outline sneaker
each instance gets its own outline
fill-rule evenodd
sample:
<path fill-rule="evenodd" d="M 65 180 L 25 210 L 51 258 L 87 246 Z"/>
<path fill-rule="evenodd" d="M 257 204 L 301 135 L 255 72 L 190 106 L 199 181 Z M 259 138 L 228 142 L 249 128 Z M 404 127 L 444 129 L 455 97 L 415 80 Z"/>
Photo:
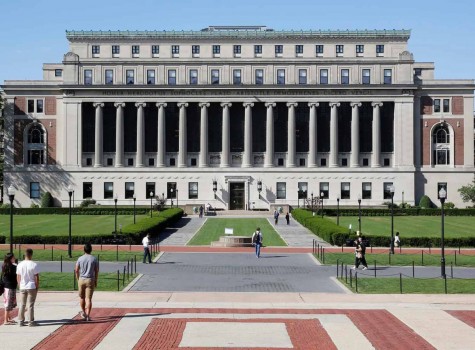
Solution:
<path fill-rule="evenodd" d="M 91 321 L 91 319 L 88 315 L 85 320 L 87 321 Z"/>
<path fill-rule="evenodd" d="M 80 316 L 82 320 L 86 320 L 87 316 L 86 315 L 83 311 L 81 311 L 79 312 L 79 316 Z"/>
<path fill-rule="evenodd" d="M 351 267 L 352 270 L 356 270 L 357 269 L 356 266 Z"/>
<path fill-rule="evenodd" d="M 26 325 L 25 322 L 26 321 L 19 321 L 18 325 L 20 326 L 18 327 L 22 327 Z"/>
<path fill-rule="evenodd" d="M 363 267 L 363 270 L 367 270 L 368 268 L 367 267 Z"/>
<path fill-rule="evenodd" d="M 38 326 L 37 322 L 35 321 L 30 321 L 28 325 L 30 327 L 34 327 Z"/>

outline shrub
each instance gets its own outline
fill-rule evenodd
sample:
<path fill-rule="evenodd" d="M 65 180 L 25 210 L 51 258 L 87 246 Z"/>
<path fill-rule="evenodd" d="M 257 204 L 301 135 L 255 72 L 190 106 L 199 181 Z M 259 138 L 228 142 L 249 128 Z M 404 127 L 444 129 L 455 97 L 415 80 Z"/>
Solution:
<path fill-rule="evenodd" d="M 83 200 L 80 204 L 80 208 L 84 208 L 87 207 L 92 204 L 96 204 L 96 200 L 92 199 L 87 199 Z"/>
<path fill-rule="evenodd" d="M 425 195 L 421 197 L 419 204 L 420 208 L 425 209 L 433 208 L 434 206 L 430 198 L 426 195 Z"/>
<path fill-rule="evenodd" d="M 30 208 L 39 208 L 39 205 L 35 203 L 32 203 L 30 206 Z"/>
<path fill-rule="evenodd" d="M 382 204 L 386 206 L 390 209 L 392 204 L 393 207 L 393 208 L 397 208 L 399 207 L 398 204 L 395 203 L 391 204 L 391 202 L 389 201 L 385 202 Z"/>
<path fill-rule="evenodd" d="M 43 208 L 47 208 L 54 207 L 54 201 L 52 196 L 50 192 L 45 192 L 41 197 L 41 207 Z"/>
<path fill-rule="evenodd" d="M 453 209 L 455 208 L 455 204 L 452 202 L 447 202 L 444 204 L 444 208 L 447 209 Z"/>
<path fill-rule="evenodd" d="M 319 216 L 313 216 L 312 212 L 304 209 L 294 209 L 292 212 L 292 217 L 306 227 L 312 232 L 324 240 L 334 245 L 340 245 L 350 236 L 346 229 L 342 227 L 337 225 L 328 219 L 322 218 Z"/>

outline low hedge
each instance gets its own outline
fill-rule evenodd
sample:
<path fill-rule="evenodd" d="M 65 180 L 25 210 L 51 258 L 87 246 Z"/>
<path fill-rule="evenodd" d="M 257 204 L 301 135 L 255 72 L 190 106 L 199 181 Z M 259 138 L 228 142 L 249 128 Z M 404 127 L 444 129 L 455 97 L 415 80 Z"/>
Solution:
<path fill-rule="evenodd" d="M 135 224 L 130 224 L 123 227 L 121 235 L 117 235 L 122 242 L 128 244 L 140 244 L 143 237 L 148 233 L 153 237 L 157 237 L 162 230 L 179 220 L 183 215 L 183 210 L 178 208 L 168 209 L 158 213 L 154 213 L 154 216 L 141 219 Z M 23 235 L 14 237 L 13 243 L 20 244 L 67 244 L 69 239 L 68 235 L 55 236 L 43 235 Z M 110 243 L 116 237 L 112 234 L 97 234 L 93 235 L 72 235 L 72 244 L 83 244 L 88 242 L 94 244 Z M 9 237 L 0 236 L 0 241 L 3 240 L 9 243 Z"/>
<path fill-rule="evenodd" d="M 394 216 L 441 216 L 441 208 L 436 208 L 426 209 L 420 208 L 393 208 Z M 444 208 L 444 215 L 449 216 L 475 216 L 475 208 L 470 208 L 460 209 L 458 208 L 450 209 Z M 366 208 L 361 210 L 361 216 L 390 216 L 391 212 L 389 208 Z M 358 208 L 345 209 L 339 209 L 339 216 L 358 216 L 359 214 Z M 328 216 L 337 216 L 337 208 L 324 208 L 324 214 Z"/>
<path fill-rule="evenodd" d="M 345 234 L 348 239 L 348 233 L 345 228 L 337 225 L 331 221 L 327 219 L 321 217 L 317 215 L 313 216 L 312 212 L 304 209 L 294 209 L 292 212 L 292 217 L 315 234 L 323 239 L 328 242 L 334 245 L 339 245 L 340 241 Z"/>
<path fill-rule="evenodd" d="M 65 215 L 69 214 L 69 207 L 53 207 L 51 208 L 14 208 L 13 213 L 15 215 L 45 215 L 54 214 Z M 111 207 L 86 207 L 82 208 L 76 207 L 72 209 L 72 215 L 115 215 L 115 208 Z M 133 215 L 134 210 L 133 207 L 117 207 L 117 215 Z M 151 209 L 142 207 L 136 207 L 136 215 L 141 215 L 149 213 Z M 0 215 L 10 215 L 10 208 L 0 208 Z"/>

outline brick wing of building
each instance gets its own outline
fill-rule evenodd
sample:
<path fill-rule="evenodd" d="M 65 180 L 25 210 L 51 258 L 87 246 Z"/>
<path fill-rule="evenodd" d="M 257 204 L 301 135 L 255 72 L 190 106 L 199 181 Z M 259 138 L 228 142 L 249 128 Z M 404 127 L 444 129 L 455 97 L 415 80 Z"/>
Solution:
<path fill-rule="evenodd" d="M 303 198 L 323 197 L 327 204 L 356 205 L 359 198 L 363 206 L 380 205 L 389 199 L 391 185 L 395 188 L 394 201 L 416 204 L 424 194 L 436 202 L 439 188 L 446 188 L 448 201 L 463 207 L 457 188 L 472 181 L 474 172 L 473 80 L 434 80 L 434 63 L 416 62 L 406 47 L 411 33 L 406 30 L 277 31 L 261 26 L 236 27 L 214 26 L 198 31 L 66 31 L 70 48 L 60 63 L 43 65 L 43 81 L 5 81 L 5 187 L 12 185 L 17 189 L 15 204 L 25 207 L 38 202 L 42 193 L 50 191 L 59 206 L 67 203 L 69 185 L 74 189 L 75 204 L 90 197 L 102 204 L 112 204 L 116 195 L 120 204 L 132 204 L 134 195 L 138 204 L 147 204 L 155 196 L 190 207 L 204 205 L 225 209 L 267 209 L 299 205 Z"/>

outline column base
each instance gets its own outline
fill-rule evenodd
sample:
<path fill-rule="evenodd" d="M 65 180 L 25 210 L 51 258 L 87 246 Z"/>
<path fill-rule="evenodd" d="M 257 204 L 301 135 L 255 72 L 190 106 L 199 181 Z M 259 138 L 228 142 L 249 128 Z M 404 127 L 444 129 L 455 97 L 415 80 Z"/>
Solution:
<path fill-rule="evenodd" d="M 124 165 L 122 164 L 117 164 L 115 165 L 116 169 L 118 167 L 124 167 Z"/>
<path fill-rule="evenodd" d="M 272 164 L 265 164 L 264 167 L 267 168 L 272 168 L 275 166 Z"/>
<path fill-rule="evenodd" d="M 241 167 L 245 168 L 249 168 L 254 166 L 251 164 L 242 164 Z"/>
<path fill-rule="evenodd" d="M 201 164 L 200 162 L 199 168 L 206 168 L 210 166 L 207 164 Z"/>
<path fill-rule="evenodd" d="M 162 168 L 167 166 L 163 163 L 160 164 L 157 164 L 156 168 L 157 167 L 158 168 Z"/>
<path fill-rule="evenodd" d="M 143 168 L 144 166 L 144 164 L 138 164 L 134 167 L 139 168 Z"/>
<path fill-rule="evenodd" d="M 188 166 L 185 164 L 180 164 L 179 163 L 178 168 L 185 168 Z"/>
<path fill-rule="evenodd" d="M 316 168 L 317 166 L 317 164 L 308 164 L 308 167 L 311 168 Z"/>
<path fill-rule="evenodd" d="M 375 164 L 370 167 L 372 168 L 379 168 L 382 166 L 379 164 Z"/>
<path fill-rule="evenodd" d="M 329 167 L 332 168 L 336 168 L 340 166 L 337 164 L 330 164 Z"/>
<path fill-rule="evenodd" d="M 287 164 L 286 167 L 288 168 L 292 168 L 296 167 L 296 164 Z"/>
<path fill-rule="evenodd" d="M 361 166 L 358 164 L 351 164 L 350 167 L 352 168 L 356 168 Z"/>
<path fill-rule="evenodd" d="M 101 164 L 94 164 L 94 168 L 99 168 L 104 166 Z"/>
<path fill-rule="evenodd" d="M 220 167 L 222 168 L 226 168 L 230 167 L 230 164 L 221 164 Z"/>

